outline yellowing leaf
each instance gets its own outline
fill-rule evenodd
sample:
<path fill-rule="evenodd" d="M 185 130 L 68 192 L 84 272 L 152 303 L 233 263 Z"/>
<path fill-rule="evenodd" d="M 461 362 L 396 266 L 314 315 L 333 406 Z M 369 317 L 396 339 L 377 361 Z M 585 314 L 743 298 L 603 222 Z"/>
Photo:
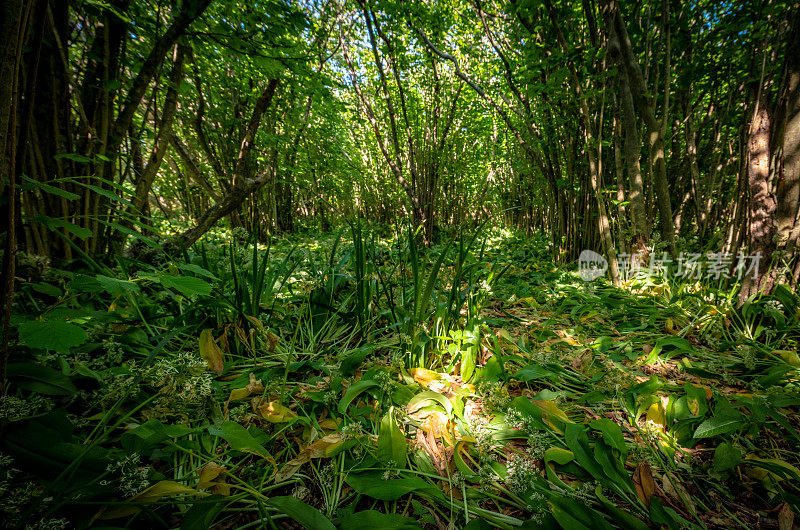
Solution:
<path fill-rule="evenodd" d="M 228 404 L 230 401 L 246 399 L 252 395 L 258 395 L 263 394 L 265 388 L 260 380 L 256 380 L 254 374 L 250 373 L 249 376 L 249 382 L 246 387 L 232 390 L 228 399 Z"/>
<path fill-rule="evenodd" d="M 429 433 L 438 438 L 441 438 L 451 445 L 454 443 L 448 429 L 448 417 L 443 413 L 439 411 L 431 411 L 423 421 L 420 427 L 424 432 Z"/>
<path fill-rule="evenodd" d="M 779 481 L 784 480 L 784 476 L 788 476 L 792 478 L 796 481 L 800 476 L 800 470 L 796 467 L 782 460 L 775 458 L 759 458 L 752 454 L 745 457 L 745 462 L 751 464 L 748 468 L 747 474 L 755 479 L 760 480 L 770 476 Z"/>
<path fill-rule="evenodd" d="M 797 352 L 793 351 L 785 350 L 775 350 L 771 354 L 780 356 L 785 362 L 791 365 L 796 367 L 800 367 L 800 357 Z"/>
<path fill-rule="evenodd" d="M 297 417 L 296 413 L 276 400 L 260 404 L 258 410 L 263 418 L 272 423 L 281 423 L 290 421 L 292 419 Z"/>
<path fill-rule="evenodd" d="M 132 504 L 119 505 L 107 507 L 101 510 L 97 517 L 100 519 L 111 519 L 130 516 L 140 511 L 141 508 L 133 503 L 146 504 L 153 503 L 165 498 L 177 495 L 207 495 L 194 489 L 173 481 L 163 480 L 133 496 L 126 500 Z"/>
<path fill-rule="evenodd" d="M 328 418 L 321 421 L 320 420 L 319 425 L 322 429 L 335 431 L 339 429 L 339 422 L 332 418 Z"/>
<path fill-rule="evenodd" d="M 413 368 L 408 371 L 416 381 L 423 386 L 428 386 L 431 381 L 441 380 L 442 376 L 438 373 L 424 368 Z"/>
<path fill-rule="evenodd" d="M 526 306 L 530 308 L 535 308 L 539 306 L 539 304 L 537 300 L 533 297 L 526 297 L 519 299 L 518 304 Z"/>
<path fill-rule="evenodd" d="M 225 481 L 226 468 L 213 462 L 208 462 L 200 471 L 200 475 L 198 485 L 198 489 L 209 489 L 211 493 L 215 494 L 226 495 L 230 495 L 230 486 Z"/>
<path fill-rule="evenodd" d="M 274 353 L 280 340 L 276 334 L 272 332 L 267 332 L 267 339 L 269 344 L 268 349 L 270 353 Z"/>
<path fill-rule="evenodd" d="M 285 464 L 283 468 L 275 475 L 275 482 L 278 483 L 286 480 L 295 474 L 303 465 L 307 463 L 313 458 L 324 458 L 328 457 L 343 444 L 340 433 L 333 433 L 326 436 L 303 449 L 297 456 Z"/>
<path fill-rule="evenodd" d="M 245 318 L 257 329 L 262 332 L 264 331 L 264 326 L 262 322 L 258 319 L 250 315 L 245 315 Z"/>
<path fill-rule="evenodd" d="M 198 485 L 198 489 L 207 489 L 213 484 L 216 478 L 225 473 L 226 469 L 225 467 L 221 466 L 214 462 L 208 462 L 200 471 L 200 475 Z"/>
<path fill-rule="evenodd" d="M 699 401 L 693 397 L 687 396 L 687 405 L 691 414 L 694 415 L 698 415 L 700 407 Z"/>
<path fill-rule="evenodd" d="M 542 420 L 559 433 L 563 433 L 563 428 L 559 424 L 554 422 L 553 419 L 557 419 L 564 423 L 573 423 L 568 417 L 565 412 L 558 407 L 553 401 L 547 400 L 535 400 L 530 402 L 541 409 L 542 409 Z"/>
<path fill-rule="evenodd" d="M 647 411 L 646 420 L 653 423 L 655 425 L 663 432 L 666 427 L 666 420 L 664 406 L 660 400 L 652 405 Z"/>
<path fill-rule="evenodd" d="M 221 375 L 223 371 L 223 357 L 222 352 L 214 339 L 211 329 L 205 329 L 200 333 L 199 342 L 199 349 L 201 354 L 208 364 L 209 368 L 218 375 Z"/>

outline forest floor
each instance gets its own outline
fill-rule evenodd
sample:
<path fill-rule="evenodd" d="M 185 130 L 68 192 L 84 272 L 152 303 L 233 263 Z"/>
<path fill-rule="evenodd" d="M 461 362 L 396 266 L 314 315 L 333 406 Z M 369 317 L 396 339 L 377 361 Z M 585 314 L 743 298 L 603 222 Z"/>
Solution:
<path fill-rule="evenodd" d="M 784 289 L 738 309 L 732 292 L 710 282 L 636 278 L 617 290 L 602 280 L 583 282 L 573 268 L 555 266 L 543 242 L 497 231 L 489 238 L 463 238 L 423 253 L 410 235 L 380 238 L 355 228 L 347 237 L 277 239 L 270 247 L 224 236 L 161 268 L 126 262 L 57 269 L 31 258 L 23 266 L 14 323 L 20 335 L 8 367 L 10 386 L 1 408 L 0 495 L 3 525 L 40 527 L 321 528 L 792 528 L 800 506 L 798 297 Z"/>

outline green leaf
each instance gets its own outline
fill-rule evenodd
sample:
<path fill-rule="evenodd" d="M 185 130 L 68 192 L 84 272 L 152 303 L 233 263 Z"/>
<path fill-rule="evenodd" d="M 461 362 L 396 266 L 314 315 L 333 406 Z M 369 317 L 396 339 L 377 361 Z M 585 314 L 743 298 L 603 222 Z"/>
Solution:
<path fill-rule="evenodd" d="M 570 462 L 574 460 L 574 455 L 572 451 L 558 447 L 551 447 L 546 450 L 544 455 L 544 459 L 546 463 L 551 461 L 555 462 L 560 465 L 565 465 Z"/>
<path fill-rule="evenodd" d="M 430 487 L 430 484 L 421 478 L 417 477 L 384 480 L 381 474 L 365 473 L 360 474 L 351 474 L 347 476 L 345 480 L 356 492 L 379 500 L 392 501 L 397 499 L 408 493 Z"/>
<path fill-rule="evenodd" d="M 512 378 L 518 381 L 525 382 L 537 379 L 546 378 L 552 378 L 553 373 L 537 364 L 531 364 L 513 374 Z"/>
<path fill-rule="evenodd" d="M 350 354 L 343 359 L 340 364 L 340 368 L 342 375 L 350 377 L 355 374 L 355 370 L 363 363 L 367 355 L 375 349 L 371 347 L 361 347 Z"/>
<path fill-rule="evenodd" d="M 115 296 L 120 296 L 126 293 L 140 290 L 137 284 L 128 280 L 122 280 L 98 274 L 94 277 L 99 283 L 103 290 Z"/>
<path fill-rule="evenodd" d="M 377 459 L 388 466 L 391 461 L 396 466 L 405 467 L 407 447 L 406 438 L 394 419 L 394 408 L 392 407 L 389 411 L 382 419 L 379 426 L 379 432 L 377 442 Z"/>
<path fill-rule="evenodd" d="M 693 435 L 695 439 L 708 438 L 722 434 L 728 433 L 737 430 L 746 424 L 739 416 L 724 416 L 720 417 L 713 417 L 706 420 L 699 425 Z"/>
<path fill-rule="evenodd" d="M 70 395 L 76 392 L 77 389 L 69 378 L 60 372 L 48 367 L 37 364 L 33 362 L 22 362 L 20 363 L 10 363 L 7 368 L 7 373 L 8 377 L 17 387 L 47 395 Z"/>
<path fill-rule="evenodd" d="M 305 528 L 311 530 L 335 530 L 336 527 L 318 510 L 292 496 L 281 496 L 271 498 L 265 503 L 276 508 L 290 517 Z"/>
<path fill-rule="evenodd" d="M 365 510 L 353 514 L 337 521 L 337 524 L 340 530 L 361 530 L 373 528 L 377 528 L 391 530 L 410 530 L 422 528 L 411 519 L 395 514 L 382 513 L 375 510 Z"/>
<path fill-rule="evenodd" d="M 21 324 L 18 329 L 20 342 L 31 348 L 56 351 L 60 353 L 69 353 L 70 349 L 83 343 L 87 340 L 88 336 L 82 328 L 69 322 L 61 321 L 28 321 Z"/>
<path fill-rule="evenodd" d="M 226 440 L 233 450 L 252 453 L 267 458 L 272 458 L 267 450 L 255 440 L 251 434 L 244 427 L 237 423 L 232 421 L 226 421 L 218 428 L 213 426 L 208 429 L 211 434 L 219 436 Z"/>
<path fill-rule="evenodd" d="M 343 414 L 344 414 L 352 401 L 359 395 L 366 390 L 373 387 L 379 386 L 377 382 L 373 380 L 360 380 L 351 386 L 345 393 L 338 405 L 338 411 Z"/>
<path fill-rule="evenodd" d="M 452 410 L 452 403 L 444 395 L 431 391 L 423 391 L 416 395 L 408 402 L 407 407 L 410 412 L 413 412 L 420 409 L 427 402 L 434 402 L 440 404 L 448 415 Z"/>
<path fill-rule="evenodd" d="M 715 470 L 720 471 L 725 471 L 734 467 L 742 461 L 742 452 L 737 448 L 732 446 L 731 442 L 722 442 L 715 450 L 713 458 L 713 465 Z"/>
<path fill-rule="evenodd" d="M 62 290 L 58 287 L 48 283 L 40 282 L 38 283 L 33 283 L 29 284 L 34 291 L 50 296 L 58 298 L 64 294 Z"/>
<path fill-rule="evenodd" d="M 209 283 L 199 278 L 186 276 L 176 276 L 165 273 L 159 273 L 155 276 L 161 284 L 166 287 L 175 289 L 187 298 L 193 295 L 199 295 L 206 296 L 211 293 L 212 287 Z"/>
<path fill-rule="evenodd" d="M 120 440 L 121 445 L 128 451 L 145 452 L 169 438 L 179 438 L 197 430 L 181 425 L 165 425 L 156 419 L 152 418 L 136 427 L 123 433 Z"/>
<path fill-rule="evenodd" d="M 183 264 L 178 266 L 182 270 L 193 273 L 199 276 L 207 278 L 210 280 L 216 280 L 218 279 L 214 274 L 202 267 L 198 265 L 194 264 Z"/>
<path fill-rule="evenodd" d="M 86 163 L 90 163 L 92 160 L 86 156 L 74 153 L 61 153 L 63 154 L 58 154 L 53 157 L 59 159 L 65 159 L 85 164 Z"/>
<path fill-rule="evenodd" d="M 41 214 L 34 215 L 34 221 L 45 225 L 49 229 L 55 231 L 62 228 L 76 237 L 83 240 L 94 235 L 91 230 L 73 223 L 61 219 L 49 217 Z"/>
<path fill-rule="evenodd" d="M 629 451 L 623 437 L 622 431 L 619 425 L 607 418 L 602 418 L 590 421 L 590 426 L 594 429 L 600 431 L 603 435 L 604 441 L 611 447 L 616 449 L 624 455 Z"/>
<path fill-rule="evenodd" d="M 668 357 L 675 356 L 672 354 L 685 353 L 690 353 L 694 351 L 694 349 L 691 343 L 682 337 L 669 336 L 667 337 L 663 337 L 657 340 L 655 345 L 645 360 L 645 364 L 650 364 L 654 362 L 659 358 L 659 354 L 666 348 L 669 348 L 671 353 Z"/>
<path fill-rule="evenodd" d="M 598 479 L 604 478 L 604 474 L 602 469 L 593 456 L 590 449 L 589 441 L 583 426 L 578 424 L 567 424 L 565 431 L 565 440 L 568 447 L 572 451 L 580 465 Z"/>
<path fill-rule="evenodd" d="M 43 182 L 39 182 L 25 175 L 22 175 L 22 179 L 29 183 L 34 187 L 38 188 L 44 192 L 65 198 L 66 200 L 71 201 L 79 198 L 81 196 Z"/>
<path fill-rule="evenodd" d="M 93 191 L 98 194 L 103 196 L 117 203 L 126 205 L 132 207 L 132 203 L 120 197 L 116 194 L 108 190 L 94 185 L 81 182 L 76 182 L 79 184 Z"/>

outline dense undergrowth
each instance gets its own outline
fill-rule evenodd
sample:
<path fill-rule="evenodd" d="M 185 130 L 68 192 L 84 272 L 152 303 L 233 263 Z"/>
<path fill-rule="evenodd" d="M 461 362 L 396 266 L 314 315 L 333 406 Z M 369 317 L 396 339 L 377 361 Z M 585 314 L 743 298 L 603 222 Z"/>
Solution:
<path fill-rule="evenodd" d="M 620 291 L 601 280 L 583 283 L 573 270 L 554 267 L 543 241 L 504 234 L 462 236 L 425 252 L 406 231 L 383 237 L 359 227 L 323 237 L 280 239 L 258 245 L 239 234 L 207 240 L 177 261 L 154 267 L 116 257 L 115 263 L 77 262 L 54 267 L 29 257 L 20 266 L 8 387 L 0 411 L 0 519 L 5 527 L 295 528 L 672 528 L 790 527 L 799 508 L 798 433 L 798 298 L 785 289 L 736 309 L 733 294 L 712 284 L 632 279 Z"/>

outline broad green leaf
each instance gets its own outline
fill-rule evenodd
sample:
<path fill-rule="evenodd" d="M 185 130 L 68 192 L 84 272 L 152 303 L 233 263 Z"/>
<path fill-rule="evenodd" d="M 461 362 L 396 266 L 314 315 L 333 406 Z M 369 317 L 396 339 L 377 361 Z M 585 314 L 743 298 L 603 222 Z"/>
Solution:
<path fill-rule="evenodd" d="M 418 410 L 430 402 L 439 403 L 448 415 L 452 410 L 452 403 L 443 395 L 433 391 L 423 391 L 416 395 L 408 402 L 407 407 L 408 411 L 412 413 Z"/>
<path fill-rule="evenodd" d="M 572 451 L 558 447 L 550 447 L 545 451 L 544 458 L 545 462 L 549 462 L 552 461 L 560 465 L 564 465 L 574 460 L 574 455 Z"/>
<path fill-rule="evenodd" d="M 266 504 L 275 508 L 288 516 L 308 530 L 335 530 L 336 527 L 318 510 L 292 496 L 281 496 L 271 498 L 265 502 Z"/>
<path fill-rule="evenodd" d="M 191 272 L 198 275 L 209 279 L 210 280 L 216 280 L 218 279 L 214 274 L 209 271 L 198 265 L 192 264 L 181 264 L 178 268 L 187 272 Z"/>
<path fill-rule="evenodd" d="M 627 454 L 628 450 L 627 446 L 623 437 L 622 431 L 619 425 L 607 418 L 603 418 L 590 421 L 590 426 L 594 429 L 599 430 L 602 434 L 605 441 L 609 446 L 615 448 L 623 454 Z"/>
<path fill-rule="evenodd" d="M 126 293 L 138 291 L 139 287 L 136 283 L 128 280 L 122 280 L 99 274 L 95 276 L 95 278 L 106 292 L 115 296 L 120 296 Z"/>
<path fill-rule="evenodd" d="M 343 414 L 344 414 L 352 401 L 363 392 L 370 388 L 379 386 L 377 382 L 373 380 L 360 380 L 351 386 L 345 393 L 338 405 L 338 411 Z"/>
<path fill-rule="evenodd" d="M 376 499 L 388 501 L 394 501 L 408 493 L 430 487 L 429 483 L 419 477 L 414 477 L 384 480 L 381 474 L 365 473 L 360 474 L 351 474 L 346 477 L 345 481 L 358 493 L 372 497 Z"/>
<path fill-rule="evenodd" d="M 724 416 L 722 417 L 713 417 L 706 420 L 698 426 L 693 435 L 695 439 L 707 438 L 735 431 L 744 426 L 745 423 L 740 416 Z"/>
<path fill-rule="evenodd" d="M 261 445 L 255 440 L 248 430 L 238 423 L 231 421 L 225 421 L 219 428 L 211 426 L 208 429 L 211 434 L 219 436 L 226 440 L 233 450 L 252 453 L 266 458 L 271 459 L 270 453 Z"/>
<path fill-rule="evenodd" d="M 553 373 L 537 364 L 531 364 L 513 374 L 512 378 L 522 382 L 525 382 L 543 378 L 552 378 Z"/>
<path fill-rule="evenodd" d="M 388 530 L 412 530 L 422 528 L 411 519 L 397 514 L 384 513 L 374 510 L 364 510 L 345 517 L 337 521 L 338 529 L 345 530 L 385 529 Z"/>
<path fill-rule="evenodd" d="M 379 426 L 379 432 L 377 442 L 377 459 L 388 466 L 391 462 L 396 467 L 405 467 L 407 447 L 407 444 L 405 436 L 398 426 L 394 418 L 394 410 L 392 406 L 390 410 L 382 419 Z"/>
<path fill-rule="evenodd" d="M 62 189 L 47 183 L 37 181 L 25 175 L 21 175 L 22 179 L 28 183 L 33 187 L 38 188 L 44 192 L 61 197 L 69 201 L 78 199 L 80 196 L 74 193 Z"/>
<path fill-rule="evenodd" d="M 56 351 L 60 353 L 69 353 L 70 349 L 87 341 L 88 335 L 81 327 L 69 322 L 61 321 L 33 321 L 23 322 L 18 329 L 20 342 L 31 348 Z"/>
<path fill-rule="evenodd" d="M 713 465 L 715 470 L 720 471 L 725 471 L 734 467 L 742 461 L 742 452 L 737 448 L 732 446 L 731 442 L 722 442 L 715 450 L 713 458 Z"/>
<path fill-rule="evenodd" d="M 156 276 L 157 280 L 165 287 L 175 289 L 187 298 L 194 295 L 199 295 L 206 296 L 211 293 L 212 287 L 209 283 L 199 278 L 187 276 L 177 276 L 166 273 L 158 273 Z"/>
<path fill-rule="evenodd" d="M 570 423 L 566 425 L 565 434 L 565 440 L 568 447 L 573 453 L 577 462 L 597 480 L 602 483 L 607 481 L 607 477 L 603 470 L 602 466 L 597 462 L 589 445 L 589 441 L 583 425 Z"/>
<path fill-rule="evenodd" d="M 65 159 L 73 161 L 78 163 L 85 164 L 89 163 L 93 160 L 83 155 L 75 153 L 62 153 L 54 156 L 54 158 L 59 159 Z"/>
<path fill-rule="evenodd" d="M 31 361 L 25 362 L 9 363 L 7 367 L 7 373 L 8 377 L 13 383 L 17 387 L 47 395 L 70 395 L 76 392 L 76 387 L 69 378 L 60 372 L 48 367 L 40 365 Z"/>
<path fill-rule="evenodd" d="M 53 231 L 60 229 L 63 229 L 82 240 L 92 236 L 93 232 L 89 229 L 63 219 L 49 217 L 38 213 L 34 218 L 34 221 L 43 224 Z"/>

